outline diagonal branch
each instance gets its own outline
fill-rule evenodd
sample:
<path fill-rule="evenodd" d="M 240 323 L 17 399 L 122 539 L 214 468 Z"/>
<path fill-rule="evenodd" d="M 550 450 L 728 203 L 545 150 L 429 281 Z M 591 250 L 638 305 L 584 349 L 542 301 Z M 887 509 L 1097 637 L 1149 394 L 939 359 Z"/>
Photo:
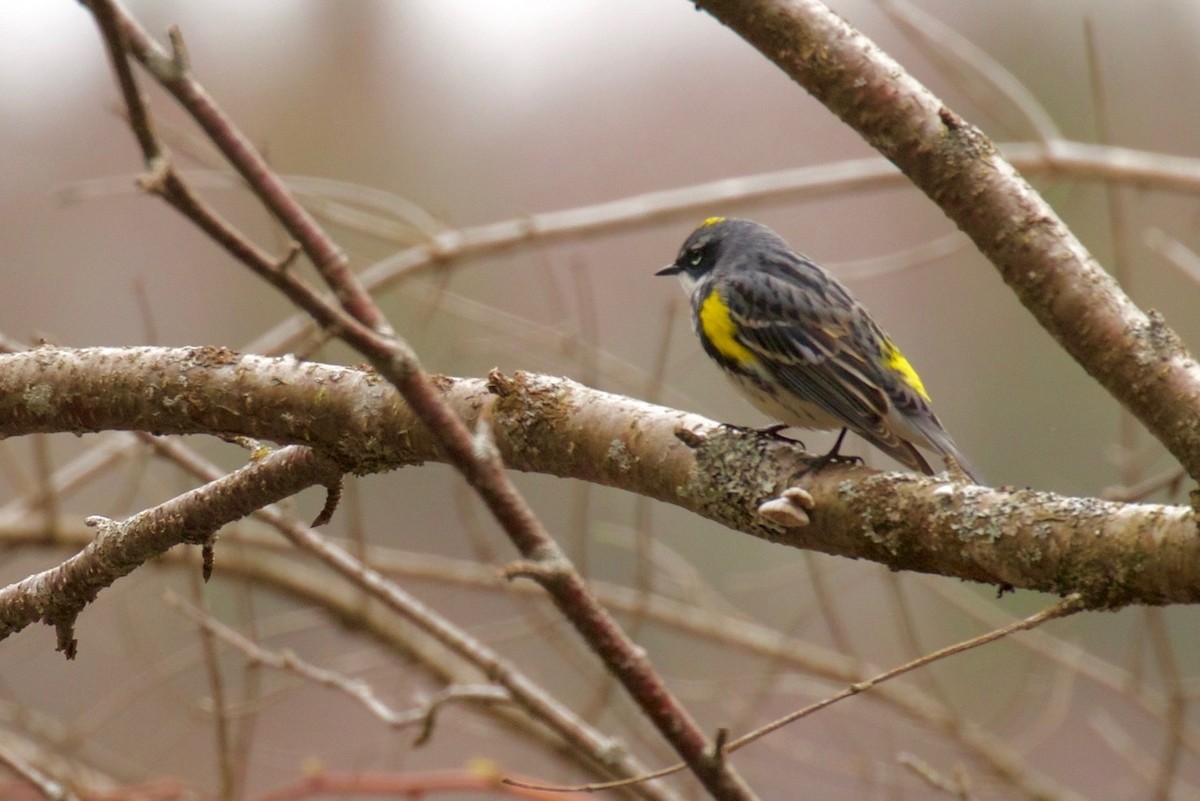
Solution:
<path fill-rule="evenodd" d="M 100 531 L 92 543 L 62 564 L 33 575 L 0 590 L 0 640 L 38 621 L 55 626 L 58 632 L 58 649 L 72 659 L 77 649 L 73 631 L 76 617 L 102 590 L 150 560 L 183 543 L 204 544 L 210 541 L 221 527 L 310 486 L 335 480 L 342 474 L 337 464 L 327 457 L 304 447 L 279 450 L 217 481 L 209 483 L 122 521 L 91 517 L 88 522 Z"/>
<path fill-rule="evenodd" d="M 191 75 L 188 55 L 178 28 L 170 31 L 172 49 L 170 53 L 158 44 L 122 6 L 112 0 L 84 0 L 101 28 L 129 113 L 130 125 L 151 171 L 160 171 L 169 157 L 166 148 L 157 140 L 144 99 L 136 85 L 125 54 L 127 50 L 184 106 L 263 203 L 296 241 L 328 284 L 335 290 L 341 303 L 356 320 L 381 333 L 391 333 L 391 327 L 369 294 L 353 277 L 346 254 L 321 229 L 318 223 L 295 199 L 291 191 L 271 169 L 249 141 L 218 108 L 212 98 Z M 192 194 L 184 191 L 172 169 L 165 172 L 171 194 L 182 198 Z"/>
<path fill-rule="evenodd" d="M 315 320 L 368 359 L 377 371 L 398 390 L 423 426 L 435 436 L 441 452 L 475 490 L 523 557 L 539 567 L 535 575 L 565 616 L 714 797 L 724 799 L 751 799 L 755 794 L 711 743 L 689 712 L 671 692 L 650 661 L 588 590 L 588 586 L 507 476 L 495 450 L 484 447 L 445 402 L 407 344 L 396 336 L 371 298 L 349 270 L 344 254 L 326 235 L 197 82 L 193 80 L 179 30 L 171 30 L 173 52 L 169 57 L 115 0 L 86 0 L 99 20 L 122 85 L 132 84 L 123 52 L 127 49 L 186 108 L 273 214 L 295 235 L 341 303 L 334 307 L 296 277 L 289 268 L 291 256 L 274 265 L 241 253 L 234 253 Z M 164 172 L 166 180 L 184 184 L 166 158 L 153 159 L 146 153 L 152 173 Z M 142 105 L 136 90 L 126 95 L 127 102 Z M 140 141 L 154 136 L 148 128 L 138 134 Z"/>
<path fill-rule="evenodd" d="M 1200 368 L 1159 314 L 1142 312 L 982 132 L 961 118 L 872 42 L 816 0 L 698 0 L 697 4 L 738 33 L 893 162 L 975 242 L 1042 326 L 1100 383 L 1148 428 L 1195 478 L 1200 478 L 1200 426 L 1195 426 L 1200 395 Z"/>

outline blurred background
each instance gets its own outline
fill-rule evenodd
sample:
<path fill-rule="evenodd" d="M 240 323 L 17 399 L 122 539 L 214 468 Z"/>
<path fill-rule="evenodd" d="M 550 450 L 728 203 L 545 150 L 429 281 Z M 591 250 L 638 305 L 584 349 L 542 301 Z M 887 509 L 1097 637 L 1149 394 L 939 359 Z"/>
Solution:
<path fill-rule="evenodd" d="M 684 0 L 254 2 L 128 2 L 129 8 L 160 41 L 171 23 L 183 29 L 197 79 L 298 190 L 365 272 L 433 234 L 571 209 L 612 222 L 506 248 L 486 248 L 389 281 L 379 297 L 429 371 L 476 377 L 495 367 L 566 375 L 591 385 L 749 426 L 767 423 L 731 391 L 694 342 L 676 282 L 653 278 L 700 219 L 713 214 L 756 217 L 844 279 L 920 370 L 942 421 L 991 482 L 1089 497 L 1168 474 L 1174 463 L 1031 319 L 991 268 L 927 198 L 893 177 L 859 183 L 821 172 L 797 192 L 747 196 L 646 217 L 631 210 L 642 195 L 797 168 L 827 168 L 876 157 L 854 134 L 734 34 Z M 135 191 L 140 162 L 96 27 L 86 9 L 68 0 L 4 0 L 0 8 L 0 334 L 69 345 L 219 345 L 243 349 L 293 315 L 288 305 L 160 201 Z M 977 4 L 924 0 L 916 5 L 842 1 L 833 8 L 998 143 L 1035 143 L 1040 133 L 1027 112 L 985 79 L 1009 73 L 1066 139 L 1200 158 L 1200 6 L 1194 3 L 1018 2 Z M 538 476 L 519 476 L 521 488 L 576 561 L 594 578 L 632 586 L 650 564 L 654 591 L 883 667 L 982 631 L 984 615 L 1023 615 L 1054 600 L 1024 592 L 994 600 L 994 590 L 786 550 L 616 492 Z M 1148 698 L 1187 697 L 1197 672 L 1193 609 L 1087 615 L 1049 627 L 1059 656 L 1006 642 L 928 669 L 910 682 L 1023 754 L 1030 770 L 1092 798 L 1142 798 L 1163 782 L 1157 768 L 1178 733 Z M 81 616 L 78 660 L 53 653 L 53 631 L 33 628 L 0 643 L 0 695 L 5 729 L 131 782 L 168 775 L 216 793 L 210 692 L 193 625 L 160 600 L 165 586 L 188 595 L 191 573 L 166 566 L 124 580 Z M 430 744 L 418 749 L 341 696 L 284 674 L 253 674 L 226 648 L 220 661 L 254 725 L 242 787 L 260 793 L 313 769 L 387 771 L 461 767 L 472 755 L 554 782 L 589 779 L 464 707 L 446 713 Z M 929 787 L 896 761 L 906 751 L 948 772 L 962 765 L 983 797 L 1018 797 L 951 736 L 861 697 L 749 746 L 736 761 L 763 797 L 788 797 L 800 785 L 817 797 L 926 797 Z M 1190 346 L 1200 341 L 1197 274 L 1161 256 L 1162 241 L 1198 246 L 1197 187 L 1166 191 L 1134 181 L 1106 185 L 1065 169 L 1026 174 L 1143 309 L 1157 309 Z M 528 597 L 466 587 L 447 576 L 404 577 L 404 587 L 511 658 L 655 767 L 670 761 L 619 691 L 597 696 L 602 671 L 549 609 Z M 452 471 L 437 465 L 354 480 L 347 507 L 330 529 L 394 550 L 502 565 L 514 554 Z M 788 663 L 653 621 L 640 621 L 636 635 L 707 729 L 750 727 L 837 690 Z M 216 615 L 262 640 L 367 681 L 399 709 L 438 684 L 364 638 L 338 629 L 316 608 L 220 572 L 204 591 Z M 284 239 L 164 93 L 143 80 L 162 133 L 209 199 L 260 243 L 278 248 Z M 61 503 L 69 513 L 125 516 L 194 485 L 168 468 L 139 456 Z M 102 438 L 65 436 L 3 443 L 0 503 L 8 503 Z M 12 547 L 0 570 L 5 583 L 59 562 L 69 551 Z M 1196 753 L 1185 749 L 1172 771 L 1175 796 L 1190 797 L 1200 779 Z M 190 442 L 231 469 L 245 454 L 224 443 Z M 294 500 L 296 514 L 311 518 L 323 500 L 315 491 Z M 1083 660 L 1112 669 L 1107 682 L 1078 671 Z M 313 359 L 358 362 L 344 350 L 325 347 Z M 1185 503 L 1170 487 L 1145 499 Z M 801 437 L 816 450 L 832 441 L 818 433 Z M 873 466 L 888 463 L 856 443 Z"/>

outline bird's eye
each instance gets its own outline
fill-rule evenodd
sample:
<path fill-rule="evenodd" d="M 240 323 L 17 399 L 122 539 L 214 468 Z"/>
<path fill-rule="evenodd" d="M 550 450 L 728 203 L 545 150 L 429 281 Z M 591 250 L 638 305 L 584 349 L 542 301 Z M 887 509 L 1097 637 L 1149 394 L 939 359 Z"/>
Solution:
<path fill-rule="evenodd" d="M 703 259 L 704 255 L 702 249 L 695 249 L 690 251 L 687 258 L 692 267 L 699 266 Z"/>

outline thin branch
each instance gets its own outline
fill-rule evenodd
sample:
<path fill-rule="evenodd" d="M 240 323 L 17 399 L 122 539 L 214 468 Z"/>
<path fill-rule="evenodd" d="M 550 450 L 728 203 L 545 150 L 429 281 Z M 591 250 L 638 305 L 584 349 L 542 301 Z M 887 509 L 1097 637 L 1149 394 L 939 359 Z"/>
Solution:
<path fill-rule="evenodd" d="M 997 98 L 1005 99 L 1011 108 L 1019 112 L 1042 143 L 1061 139 L 1061 133 L 1050 114 L 1027 87 L 984 49 L 935 17 L 906 0 L 875 0 L 880 7 L 899 28 L 922 45 L 923 54 L 942 66 L 951 76 L 964 75 L 975 80 L 957 80 L 958 84 L 984 107 L 995 107 Z M 982 91 L 972 91 L 976 84 L 982 85 Z"/>
<path fill-rule="evenodd" d="M 396 729 L 419 725 L 421 729 L 416 745 L 424 744 L 431 736 L 437 712 L 448 703 L 465 701 L 490 704 L 513 702 L 510 693 L 501 687 L 493 685 L 461 685 L 445 688 L 414 709 L 404 712 L 397 712 L 383 702 L 366 682 L 348 677 L 335 671 L 317 667 L 290 651 L 276 652 L 269 651 L 196 607 L 187 604 L 175 594 L 168 592 L 166 596 L 167 603 L 182 613 L 206 632 L 239 651 L 253 664 L 266 666 L 296 674 L 311 682 L 336 690 L 353 699 L 386 725 Z"/>
<path fill-rule="evenodd" d="M 932 663 L 995 641 L 1016 632 L 1035 628 L 1048 621 L 1077 613 L 1085 608 L 1080 596 L 1072 595 L 1054 605 L 1011 624 L 925 655 L 863 681 L 857 682 L 839 693 L 784 716 L 723 745 L 724 752 L 731 753 L 791 723 L 853 696 L 863 693 L 880 684 Z M 532 789 L 566 792 L 595 792 L 622 786 L 626 782 L 615 782 L 574 786 L 529 785 L 514 779 L 506 779 L 507 783 Z M 677 764 L 638 778 L 642 780 L 664 777 L 684 769 L 684 764 Z"/>
<path fill-rule="evenodd" d="M 788 715 L 728 743 L 727 750 L 734 751 L 794 721 L 812 714 L 835 703 L 868 690 L 875 686 L 932 663 L 1004 638 L 1016 632 L 1030 630 L 1049 621 L 1077 613 L 1086 608 L 1079 595 L 1071 595 L 1056 604 L 1027 617 L 1000 628 L 927 654 L 853 685 L 839 693 Z"/>
<path fill-rule="evenodd" d="M 936 770 L 927 762 L 910 753 L 902 752 L 897 755 L 897 762 L 919 778 L 932 788 L 962 801 L 971 801 L 975 796 L 971 793 L 969 780 L 964 770 L 957 770 L 953 776 L 947 776 Z"/>
<path fill-rule="evenodd" d="M 217 764 L 219 798 L 223 801 L 234 801 L 236 772 L 232 744 L 232 722 L 229 712 L 229 703 L 226 696 L 226 686 L 217 654 L 214 632 L 201 625 L 199 629 L 199 640 L 202 662 L 209 687 L 213 725 L 214 748 Z M 188 574 L 188 583 L 193 596 L 202 601 L 203 596 L 200 578 L 193 572 Z M 206 581 L 211 571 L 210 558 L 206 553 L 204 559 L 204 580 Z"/>
<path fill-rule="evenodd" d="M 500 767 L 490 762 L 482 762 L 469 768 L 458 770 L 428 771 L 407 771 L 400 773 L 346 773 L 324 772 L 299 779 L 293 783 L 264 792 L 256 797 L 256 801 L 303 801 L 314 798 L 328 798 L 379 797 L 413 799 L 438 798 L 445 794 L 455 797 L 494 795 L 537 801 L 562 801 L 559 795 L 515 787 L 501 783 Z"/>
<path fill-rule="evenodd" d="M 57 627 L 59 648 L 69 659 L 75 656 L 77 644 L 73 633 L 76 616 L 106 587 L 172 547 L 184 543 L 203 544 L 226 523 L 245 517 L 257 508 L 292 495 L 313 484 L 322 484 L 341 473 L 334 462 L 306 448 L 288 448 L 274 453 L 231 474 L 122 521 L 93 517 L 88 522 L 99 531 L 93 542 L 60 565 L 32 575 L 0 590 L 0 640 L 38 621 Z"/>
<path fill-rule="evenodd" d="M 1151 646 L 1164 684 L 1167 701 L 1167 712 L 1164 722 L 1164 736 L 1163 750 L 1155 783 L 1153 798 L 1157 801 L 1166 801 L 1173 797 L 1173 788 L 1178 779 L 1179 764 L 1184 746 L 1184 736 L 1186 721 L 1187 700 L 1178 664 L 1164 618 L 1161 610 L 1152 608 L 1143 611 L 1143 618 L 1147 626 Z"/>
<path fill-rule="evenodd" d="M 49 801 L 79 801 L 78 796 L 68 787 L 49 776 L 22 756 L 9 748 L 0 741 L 0 764 L 35 787 L 40 794 Z"/>

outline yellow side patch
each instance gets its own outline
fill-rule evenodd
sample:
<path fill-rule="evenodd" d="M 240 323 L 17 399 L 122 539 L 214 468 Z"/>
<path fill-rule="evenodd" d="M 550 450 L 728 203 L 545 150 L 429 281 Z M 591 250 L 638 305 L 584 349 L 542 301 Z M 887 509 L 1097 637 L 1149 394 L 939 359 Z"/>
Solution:
<path fill-rule="evenodd" d="M 717 291 L 713 289 L 700 305 L 699 319 L 702 332 L 721 355 L 742 365 L 748 365 L 756 361 L 755 355 L 735 338 L 737 327 L 731 316 L 730 309 Z"/>
<path fill-rule="evenodd" d="M 922 381 L 914 368 L 891 341 L 885 339 L 883 347 L 883 357 L 888 368 L 898 374 L 903 382 L 915 391 L 927 402 L 932 402 L 926 391 Z"/>
<path fill-rule="evenodd" d="M 725 221 L 726 218 L 722 216 L 712 216 L 704 219 L 700 227 L 703 228 L 712 226 Z"/>

